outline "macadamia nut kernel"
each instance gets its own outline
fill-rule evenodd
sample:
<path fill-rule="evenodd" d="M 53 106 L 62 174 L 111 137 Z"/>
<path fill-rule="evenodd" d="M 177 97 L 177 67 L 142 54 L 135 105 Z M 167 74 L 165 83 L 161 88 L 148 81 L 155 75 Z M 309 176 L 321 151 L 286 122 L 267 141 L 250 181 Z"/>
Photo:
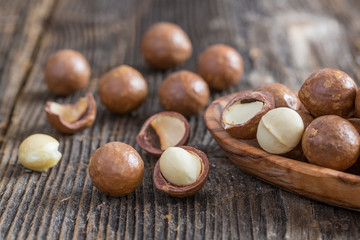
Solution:
<path fill-rule="evenodd" d="M 224 122 L 226 127 L 232 126 L 237 124 L 241 124 L 246 122 L 252 118 L 259 112 L 262 110 L 264 103 L 259 101 L 255 101 L 253 102 L 237 104 L 232 105 L 230 108 L 226 109 L 223 116 L 224 116 Z"/>
<path fill-rule="evenodd" d="M 59 143 L 56 139 L 50 136 L 43 134 L 35 134 L 26 138 L 20 145 L 18 152 L 19 161 L 27 168 L 32 170 L 39 171 L 45 171 L 54 166 L 58 163 L 62 156 L 62 154 L 58 151 Z"/>
<path fill-rule="evenodd" d="M 160 160 L 160 170 L 165 179 L 171 183 L 176 185 L 181 186 L 189 185 L 195 183 L 199 176 L 202 170 L 201 161 L 200 157 L 193 153 L 186 150 L 182 148 L 176 147 L 168 147 L 161 156 L 159 162 Z"/>
<path fill-rule="evenodd" d="M 257 139 L 260 146 L 266 151 L 270 153 L 277 154 L 282 154 L 288 152 L 297 146 L 297 145 L 301 139 L 304 130 L 304 126 L 303 121 L 301 117 L 295 110 L 284 107 L 272 109 L 268 112 L 262 117 L 260 122 L 258 126 L 257 135 Z"/>

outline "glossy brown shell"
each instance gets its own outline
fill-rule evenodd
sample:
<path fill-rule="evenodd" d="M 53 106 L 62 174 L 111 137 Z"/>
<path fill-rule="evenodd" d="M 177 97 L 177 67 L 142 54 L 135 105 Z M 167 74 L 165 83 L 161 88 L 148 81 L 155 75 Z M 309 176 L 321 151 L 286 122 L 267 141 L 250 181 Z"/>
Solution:
<path fill-rule="evenodd" d="M 84 56 L 80 53 L 69 49 L 60 50 L 50 56 L 46 63 L 44 71 L 45 81 L 50 91 L 56 94 L 61 95 L 68 95 L 73 93 L 83 88 L 88 84 L 90 75 L 90 67 L 88 62 Z"/>
<path fill-rule="evenodd" d="M 141 128 L 141 129 L 136 138 L 136 140 L 138 144 L 142 149 L 151 154 L 159 157 L 163 152 L 163 150 L 161 150 L 159 140 L 157 136 L 155 131 L 153 130 L 151 126 L 151 122 L 160 115 L 166 115 L 178 118 L 179 119 L 184 123 L 185 127 L 185 133 L 183 137 L 175 147 L 179 146 L 186 145 L 190 135 L 190 125 L 186 118 L 182 115 L 180 113 L 169 111 L 164 111 L 166 112 L 161 112 L 153 115 L 145 121 Z"/>
<path fill-rule="evenodd" d="M 143 36 L 141 44 L 141 50 L 143 55 L 145 59 L 151 66 L 155 68 L 164 70 L 181 64 L 185 61 L 191 56 L 192 52 L 192 45 L 190 40 L 188 36 L 181 28 L 181 27 L 175 24 L 167 22 L 160 22 L 151 26 L 147 32 Z"/>
<path fill-rule="evenodd" d="M 127 144 L 120 142 L 110 142 L 98 148 L 92 156 L 88 168 L 93 185 L 102 192 L 111 196 L 122 196 L 133 192 L 142 182 L 144 171 L 144 163 L 137 151 Z"/>
<path fill-rule="evenodd" d="M 254 91 L 244 91 L 236 94 L 235 96 L 225 107 L 220 120 L 222 126 L 231 136 L 235 138 L 248 139 L 252 139 L 256 138 L 257 128 L 262 116 L 266 114 L 267 112 L 275 107 L 274 99 L 269 93 Z M 243 103 L 249 103 L 255 101 L 263 102 L 263 107 L 260 112 L 259 112 L 252 118 L 245 122 L 241 124 L 237 124 L 226 128 L 223 117 L 224 111 L 233 105 L 240 102 Z"/>
<path fill-rule="evenodd" d="M 185 116 L 189 116 L 198 113 L 207 105 L 210 93 L 207 83 L 198 75 L 189 71 L 183 70 L 182 71 L 178 71 L 168 76 L 164 81 L 160 87 L 159 92 L 159 96 L 161 104 L 165 110 L 179 112 Z"/>
<path fill-rule="evenodd" d="M 125 114 L 130 112 L 138 108 L 145 100 L 147 96 L 148 92 L 148 88 L 147 83 L 139 71 L 129 66 L 125 65 L 122 65 L 113 69 L 104 75 L 101 79 L 98 91 L 101 100 L 105 107 L 111 111 L 118 114 Z"/>
<path fill-rule="evenodd" d="M 325 115 L 337 115 L 345 118 L 349 117 L 354 109 L 354 104 L 357 88 L 355 82 L 345 73 L 339 70 L 325 68 L 327 69 L 322 69 L 312 74 L 304 83 L 298 93 L 300 99 L 306 108 L 313 116 L 317 117 Z"/>
<path fill-rule="evenodd" d="M 185 186 L 180 186 L 174 185 L 169 182 L 165 179 L 161 173 L 159 163 L 159 159 L 157 162 L 154 169 L 153 178 L 156 188 L 172 196 L 177 197 L 185 197 L 193 195 L 201 189 L 206 180 L 209 173 L 209 162 L 206 154 L 199 150 L 193 147 L 187 146 L 181 146 L 184 150 L 190 151 L 196 154 L 201 158 L 202 162 L 202 170 L 198 178 L 195 183 Z"/>
<path fill-rule="evenodd" d="M 51 110 L 50 106 L 52 103 L 48 101 L 46 104 L 45 109 L 46 114 L 49 122 L 54 128 L 61 132 L 71 134 L 81 131 L 93 125 L 94 122 L 96 118 L 97 107 L 96 102 L 92 94 L 93 93 L 89 93 L 85 96 L 88 100 L 88 107 L 86 111 L 81 118 L 74 122 L 69 123 L 69 122 L 64 121 L 60 116 L 51 112 Z"/>
<path fill-rule="evenodd" d="M 286 86 L 280 83 L 272 82 L 274 83 L 267 83 L 260 86 L 254 89 L 254 91 L 266 91 L 270 93 L 273 97 L 275 102 L 275 108 L 282 107 L 287 107 L 291 108 L 295 110 L 299 110 L 301 105 L 301 102 L 296 93 L 292 90 Z"/>
<path fill-rule="evenodd" d="M 306 157 L 310 163 L 337 170 L 343 171 L 353 165 L 356 161 L 359 155 L 360 145 L 359 134 L 352 124 L 348 121 L 336 115 L 327 115 L 314 119 L 306 129 L 303 135 L 302 142 L 302 148 Z"/>
<path fill-rule="evenodd" d="M 215 44 L 206 49 L 199 57 L 197 66 L 198 72 L 204 79 L 208 83 L 210 88 L 216 90 L 224 90 L 234 85 L 239 82 L 242 76 L 243 72 L 243 61 L 241 55 L 233 48 L 229 46 L 222 44 Z"/>

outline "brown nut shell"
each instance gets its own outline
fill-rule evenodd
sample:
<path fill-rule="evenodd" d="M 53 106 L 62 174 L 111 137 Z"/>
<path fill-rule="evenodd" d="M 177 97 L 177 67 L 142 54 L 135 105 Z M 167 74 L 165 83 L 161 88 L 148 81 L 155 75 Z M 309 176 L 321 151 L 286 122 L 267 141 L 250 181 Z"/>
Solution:
<path fill-rule="evenodd" d="M 171 183 L 166 180 L 161 173 L 159 164 L 160 160 L 156 163 L 153 174 L 153 178 L 156 188 L 174 197 L 185 197 L 193 195 L 201 189 L 206 180 L 209 173 L 209 162 L 207 157 L 205 153 L 193 147 L 187 146 L 179 146 L 186 150 L 194 153 L 199 156 L 202 161 L 202 170 L 196 182 L 190 185 L 184 186 L 178 186 Z"/>
<path fill-rule="evenodd" d="M 66 49 L 64 50 L 60 50 L 50 56 L 46 63 L 44 71 L 45 81 L 50 91 L 56 94 L 61 95 L 68 95 L 73 93 L 83 88 L 88 84 L 90 75 L 90 67 L 88 62 L 84 56 L 80 53 L 76 51 Z"/>
<path fill-rule="evenodd" d="M 313 116 L 317 117 L 325 115 L 337 115 L 346 118 L 350 116 L 354 108 L 354 104 L 357 88 L 355 82 L 345 73 L 339 70 L 325 68 L 327 69 L 322 69 L 312 74 L 304 83 L 299 91 L 299 98 L 306 108 Z"/>
<path fill-rule="evenodd" d="M 359 134 L 360 136 L 360 118 L 350 118 L 348 119 L 347 119 L 354 127 L 357 131 Z"/>
<path fill-rule="evenodd" d="M 155 156 L 160 156 L 166 148 L 162 148 L 162 143 L 161 139 L 159 135 L 159 131 L 156 130 L 157 127 L 152 123 L 160 117 L 164 117 L 173 118 L 172 125 L 170 126 L 175 128 L 164 130 L 170 133 L 175 131 L 179 132 L 179 129 L 183 129 L 183 136 L 181 137 L 178 136 L 179 141 L 175 144 L 170 145 L 176 147 L 186 145 L 190 135 L 190 124 L 184 116 L 179 113 L 170 111 L 166 111 L 155 114 L 146 120 L 136 138 L 137 143 L 142 149 L 151 154 Z M 182 123 L 182 125 L 178 123 Z"/>
<path fill-rule="evenodd" d="M 355 100 L 355 108 L 354 112 L 355 116 L 359 118 L 360 116 L 360 88 L 358 91 L 357 89 Z"/>
<path fill-rule="evenodd" d="M 45 110 L 49 123 L 56 129 L 61 132 L 66 133 L 72 134 L 83 130 L 88 127 L 92 126 L 95 120 L 96 116 L 96 102 L 92 94 L 93 93 L 88 93 L 84 98 L 80 98 L 76 104 L 60 104 L 53 102 L 48 101 L 45 106 Z"/>
<path fill-rule="evenodd" d="M 211 89 L 218 90 L 224 90 L 238 83 L 240 80 L 243 73 L 243 60 L 239 52 L 238 52 L 233 48 L 229 46 L 222 44 L 215 44 L 206 49 L 199 57 L 197 66 L 198 72 L 204 79 L 208 84 Z"/>
<path fill-rule="evenodd" d="M 192 45 L 190 40 L 188 36 L 181 27 L 175 24 L 167 22 L 160 22 L 151 26 L 147 32 L 143 36 L 141 44 L 141 50 L 143 55 L 145 59 L 152 67 L 163 70 L 180 65 L 184 62 L 191 56 L 192 52 Z"/>
<path fill-rule="evenodd" d="M 275 108 L 282 107 L 287 107 L 291 108 L 295 110 L 299 110 L 301 105 L 301 102 L 296 93 L 292 90 L 286 86 L 280 83 L 272 82 L 274 83 L 267 83 L 260 86 L 254 89 L 254 91 L 266 91 L 270 93 L 273 97 L 275 102 Z"/>
<path fill-rule="evenodd" d="M 306 157 L 310 163 L 337 170 L 342 171 L 350 167 L 355 163 L 359 155 L 360 142 L 359 137 L 360 137 L 357 131 L 350 122 L 336 115 L 326 115 L 314 119 L 304 132 L 302 139 L 302 148 Z"/>
<path fill-rule="evenodd" d="M 141 185 L 144 173 L 144 163 L 137 151 L 129 145 L 121 142 L 111 142 L 102 146 L 98 149 L 95 152 L 91 157 L 88 169 L 93 185 L 102 192 L 111 196 L 122 196 L 131 193 Z"/>
<path fill-rule="evenodd" d="M 287 153 L 281 155 L 285 157 L 294 159 L 305 162 L 307 161 L 301 146 L 301 140 L 299 143 L 294 149 Z M 303 121 L 304 127 L 305 130 L 309 124 L 314 120 L 314 118 L 308 111 L 304 110 L 297 110 L 297 112 L 301 117 Z"/>
<path fill-rule="evenodd" d="M 270 94 L 266 92 L 248 91 L 244 91 L 238 93 L 225 107 L 221 115 L 220 121 L 222 126 L 228 134 L 235 138 L 248 139 L 252 139 L 256 138 L 257 128 L 262 116 L 275 107 L 274 99 Z M 244 122 L 239 124 L 226 124 L 226 119 L 225 115 L 229 113 L 234 106 L 238 104 L 244 104 L 253 103 L 258 102 L 262 103 L 262 105 L 255 114 Z M 242 112 L 237 114 L 238 116 L 247 114 Z"/>
<path fill-rule="evenodd" d="M 205 107 L 208 102 L 209 97 L 210 93 L 207 83 L 198 75 L 189 71 L 184 70 L 178 71 L 168 76 L 164 81 L 160 87 L 159 96 L 161 104 L 165 110 L 179 112 L 185 116 L 189 116 L 195 114 L 199 112 Z"/>
<path fill-rule="evenodd" d="M 100 82 L 99 88 L 98 90 L 100 98 L 105 107 L 114 113 L 121 114 L 125 114 L 130 112 L 138 108 L 145 100 L 147 96 L 148 92 L 148 87 L 147 83 L 140 72 L 133 68 L 129 66 L 125 65 L 120 66 L 115 68 L 110 71 L 103 76 Z"/>

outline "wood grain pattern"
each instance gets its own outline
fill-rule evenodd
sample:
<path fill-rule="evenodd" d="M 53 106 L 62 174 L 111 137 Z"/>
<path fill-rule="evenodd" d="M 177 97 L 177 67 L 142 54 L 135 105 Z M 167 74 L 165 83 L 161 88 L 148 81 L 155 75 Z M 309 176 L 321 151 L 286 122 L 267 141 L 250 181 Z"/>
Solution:
<path fill-rule="evenodd" d="M 158 98 L 158 89 L 164 78 L 173 72 L 182 69 L 196 71 L 197 56 L 209 45 L 217 43 L 229 44 L 242 54 L 245 68 L 244 77 L 238 85 L 226 91 L 211 93 L 211 101 L 225 95 L 255 87 L 264 82 L 271 81 L 281 82 L 294 89 L 298 89 L 305 78 L 312 72 L 321 67 L 339 68 L 348 73 L 359 85 L 360 73 L 360 27 L 359 2 L 355 0 L 303 0 L 272 1 L 264 0 L 168 0 L 50 0 L 0 0 L 0 222 L 0 239 L 201 239 L 358 239 L 360 234 L 360 213 L 332 206 L 295 195 L 263 182 L 243 172 L 230 161 L 206 128 L 202 114 L 190 117 L 191 130 L 188 145 L 198 148 L 207 154 L 210 164 L 209 176 L 202 189 L 192 197 L 180 199 L 170 197 L 156 189 L 152 180 L 154 167 L 157 159 L 140 150 L 135 140 L 143 122 L 151 115 L 162 110 Z M 99 146 L 113 140 L 126 142 L 135 147 L 143 158 L 146 170 L 142 185 L 133 193 L 121 198 L 112 198 L 104 195 L 93 187 L 87 172 L 87 165 L 91 155 Z M 141 36 L 149 26 L 158 21 L 169 21 L 179 24 L 188 34 L 193 43 L 194 53 L 184 65 L 167 71 L 155 71 L 146 65 L 140 53 Z M 143 74 L 149 85 L 149 95 L 144 105 L 131 114 L 120 116 L 112 114 L 103 107 L 97 94 L 99 79 L 108 70 L 121 64 L 127 64 L 136 68 Z M 90 85 L 86 89 L 68 97 L 57 97 L 47 91 L 43 77 L 43 67 L 46 60 L 54 51 L 64 48 L 71 48 L 84 54 L 89 61 L 92 69 Z M 73 103 L 88 92 L 92 92 L 98 105 L 96 122 L 92 127 L 74 135 L 62 134 L 53 129 L 47 121 L 44 109 L 46 101 L 55 101 L 61 103 Z M 20 142 L 31 133 L 46 133 L 58 138 L 63 158 L 57 166 L 44 173 L 28 171 L 18 163 L 17 152 Z"/>

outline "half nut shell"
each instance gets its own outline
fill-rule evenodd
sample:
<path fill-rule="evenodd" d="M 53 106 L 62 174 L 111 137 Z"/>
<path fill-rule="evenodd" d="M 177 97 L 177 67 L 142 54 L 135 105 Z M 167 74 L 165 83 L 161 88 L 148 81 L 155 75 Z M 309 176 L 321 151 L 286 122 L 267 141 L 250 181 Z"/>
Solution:
<path fill-rule="evenodd" d="M 222 113 L 221 118 L 221 124 L 225 131 L 235 138 L 248 139 L 252 139 L 256 138 L 257 127 L 263 115 L 275 107 L 274 99 L 269 93 L 265 92 L 247 91 L 239 92 L 225 107 Z"/>
<path fill-rule="evenodd" d="M 179 113 L 170 111 L 166 111 L 155 114 L 146 120 L 137 136 L 136 140 L 140 147 L 149 153 L 156 156 L 160 156 L 166 148 L 171 147 L 177 146 L 181 146 L 186 144 L 189 138 L 190 132 L 190 124 L 184 116 Z"/>
<path fill-rule="evenodd" d="M 209 173 L 209 162 L 207 157 L 205 153 L 193 147 L 187 146 L 182 146 L 180 147 L 188 151 L 193 154 L 196 154 L 201 160 L 202 169 L 195 183 L 189 185 L 183 186 L 174 185 L 166 180 L 162 174 L 160 170 L 160 165 L 158 160 L 154 169 L 153 178 L 156 188 L 174 197 L 185 197 L 193 195 L 201 189 L 205 182 Z"/>
<path fill-rule="evenodd" d="M 95 120 L 96 116 L 96 103 L 94 98 L 92 94 L 88 93 L 85 97 L 79 99 L 76 104 L 61 104 L 54 102 L 49 101 L 46 103 L 45 110 L 49 123 L 56 129 L 61 132 L 66 133 L 72 134 L 83 130 L 88 127 L 92 126 Z"/>

